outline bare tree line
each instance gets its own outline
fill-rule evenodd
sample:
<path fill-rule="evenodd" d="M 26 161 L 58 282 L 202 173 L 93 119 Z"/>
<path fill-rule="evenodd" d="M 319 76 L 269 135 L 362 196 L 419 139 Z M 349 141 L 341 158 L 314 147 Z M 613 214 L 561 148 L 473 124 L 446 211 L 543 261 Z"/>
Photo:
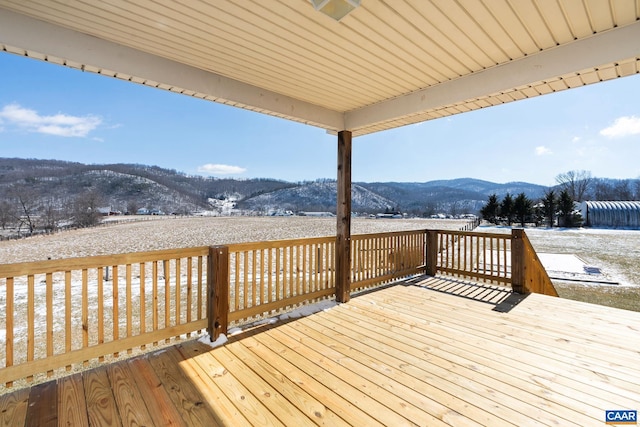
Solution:
<path fill-rule="evenodd" d="M 583 170 L 576 170 L 563 173 L 556 176 L 556 182 L 560 187 L 561 190 L 566 190 L 575 202 L 581 202 L 586 200 L 599 201 L 627 201 L 640 200 L 640 179 L 619 179 L 597 178 L 593 177 L 591 172 Z"/>

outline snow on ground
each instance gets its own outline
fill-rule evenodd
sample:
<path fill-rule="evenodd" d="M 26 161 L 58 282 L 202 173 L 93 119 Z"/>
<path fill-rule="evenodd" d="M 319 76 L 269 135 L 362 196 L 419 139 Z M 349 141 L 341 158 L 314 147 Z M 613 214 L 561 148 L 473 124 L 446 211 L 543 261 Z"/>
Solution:
<path fill-rule="evenodd" d="M 20 240 L 0 241 L 0 263 L 10 263 L 102 255 L 236 243 L 312 237 L 336 236 L 336 218 L 298 217 L 157 217 L 146 221 L 128 222 L 94 228 L 65 231 L 50 235 L 37 236 Z M 353 218 L 352 223 L 352 234 L 359 234 L 406 230 L 427 229 L 457 229 L 466 224 L 465 220 L 397 219 L 375 219 Z"/>
<path fill-rule="evenodd" d="M 537 253 L 539 258 L 551 279 L 554 279 L 587 283 L 592 283 L 617 285 L 619 283 L 610 277 L 597 266 L 590 265 L 575 254 L 561 254 Z"/>
<path fill-rule="evenodd" d="M 526 228 L 525 231 L 543 264 L 552 278 L 563 279 L 578 283 L 591 284 L 618 284 L 622 286 L 640 286 L 640 230 L 606 229 L 578 228 L 574 229 L 560 228 Z M 493 233 L 511 233 L 511 228 L 505 227 L 481 226 L 478 231 Z"/>

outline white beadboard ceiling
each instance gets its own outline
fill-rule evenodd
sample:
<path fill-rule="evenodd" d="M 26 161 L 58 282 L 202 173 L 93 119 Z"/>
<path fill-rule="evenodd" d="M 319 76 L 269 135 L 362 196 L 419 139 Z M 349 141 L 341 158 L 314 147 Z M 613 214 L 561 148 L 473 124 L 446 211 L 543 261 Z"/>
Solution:
<path fill-rule="evenodd" d="M 357 136 L 625 76 L 640 72 L 640 0 L 362 0 L 362 5 L 338 22 L 316 11 L 307 0 L 0 0 L 0 47 L 5 51 L 109 76 L 314 125 L 330 131 L 350 130 Z"/>

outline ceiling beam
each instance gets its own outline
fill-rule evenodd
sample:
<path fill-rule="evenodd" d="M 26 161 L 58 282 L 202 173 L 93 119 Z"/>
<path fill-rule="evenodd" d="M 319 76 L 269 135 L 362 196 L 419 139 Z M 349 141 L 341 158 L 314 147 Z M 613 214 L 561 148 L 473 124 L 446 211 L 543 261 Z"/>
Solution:
<path fill-rule="evenodd" d="M 475 73 L 436 85 L 402 96 L 365 107 L 346 113 L 345 118 L 346 129 L 351 131 L 407 115 L 423 112 L 436 108 L 469 100 L 489 94 L 496 93 L 578 71 L 596 67 L 609 63 L 640 56 L 640 21 L 614 29 L 547 50 Z"/>
<path fill-rule="evenodd" d="M 233 105 L 317 126 L 328 130 L 339 131 L 344 129 L 344 114 L 338 112 L 241 82 L 224 76 L 186 65 L 98 38 L 38 20 L 4 9 L 0 7 L 0 43 L 5 45 L 55 57 L 100 69 L 112 70 L 124 74 L 178 88 L 195 92 L 200 95 L 206 95 L 214 101 Z"/>

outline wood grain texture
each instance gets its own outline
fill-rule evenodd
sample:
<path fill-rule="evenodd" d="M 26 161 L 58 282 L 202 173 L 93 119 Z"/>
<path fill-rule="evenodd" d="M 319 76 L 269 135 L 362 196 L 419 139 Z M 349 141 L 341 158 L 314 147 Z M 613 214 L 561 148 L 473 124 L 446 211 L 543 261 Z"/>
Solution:
<path fill-rule="evenodd" d="M 503 288 L 444 277 L 421 277 L 353 297 L 349 302 L 299 319 L 253 328 L 233 337 L 222 347 L 212 348 L 194 340 L 90 371 L 0 396 L 0 425 L 148 425 L 195 426 L 251 425 L 400 426 L 405 425 L 510 427 L 517 426 L 582 426 L 602 424 L 604 407 L 640 408 L 640 379 L 639 352 L 640 313 L 614 309 L 537 294 L 528 295 L 507 311 L 493 311 L 507 293 Z M 287 263 L 297 254 L 289 253 Z"/>
<path fill-rule="evenodd" d="M 125 363 L 117 363 L 106 366 L 118 412 L 124 426 L 144 426 L 153 424 L 151 417 L 147 408 L 146 403 L 138 389 L 137 383 L 133 377 L 129 364 Z"/>
<path fill-rule="evenodd" d="M 182 358 L 175 348 L 170 348 L 149 355 L 149 360 L 164 388 L 168 393 L 175 407 L 186 424 L 192 426 L 215 426 L 219 425 L 210 408 L 206 394 L 201 391 L 202 387 L 189 376 Z"/>
<path fill-rule="evenodd" d="M 142 398 L 145 402 L 147 408 L 154 425 L 177 426 L 187 425 L 174 405 L 167 390 L 163 386 L 160 380 L 146 357 L 138 357 L 127 362 L 130 367 L 133 379 L 135 380 Z"/>
<path fill-rule="evenodd" d="M 25 424 L 26 415 L 27 413 L 30 390 L 29 388 L 24 388 L 17 391 L 0 396 L 0 425 L 5 426 L 20 426 Z"/>
<path fill-rule="evenodd" d="M 109 379 L 107 374 L 106 367 L 102 367 L 87 372 L 83 374 L 85 395 L 87 406 L 87 411 L 90 425 L 103 426 L 122 426 L 122 421 L 119 415 Z"/>
<path fill-rule="evenodd" d="M 58 423 L 58 410 L 57 387 L 55 381 L 51 381 L 37 385 L 31 388 L 29 399 L 29 406 L 25 422 L 25 427 L 55 427 Z"/>
<path fill-rule="evenodd" d="M 77 373 L 58 380 L 58 426 L 76 426 L 80 427 L 89 425 L 87 410 L 87 406 L 83 384 L 82 373 Z"/>

